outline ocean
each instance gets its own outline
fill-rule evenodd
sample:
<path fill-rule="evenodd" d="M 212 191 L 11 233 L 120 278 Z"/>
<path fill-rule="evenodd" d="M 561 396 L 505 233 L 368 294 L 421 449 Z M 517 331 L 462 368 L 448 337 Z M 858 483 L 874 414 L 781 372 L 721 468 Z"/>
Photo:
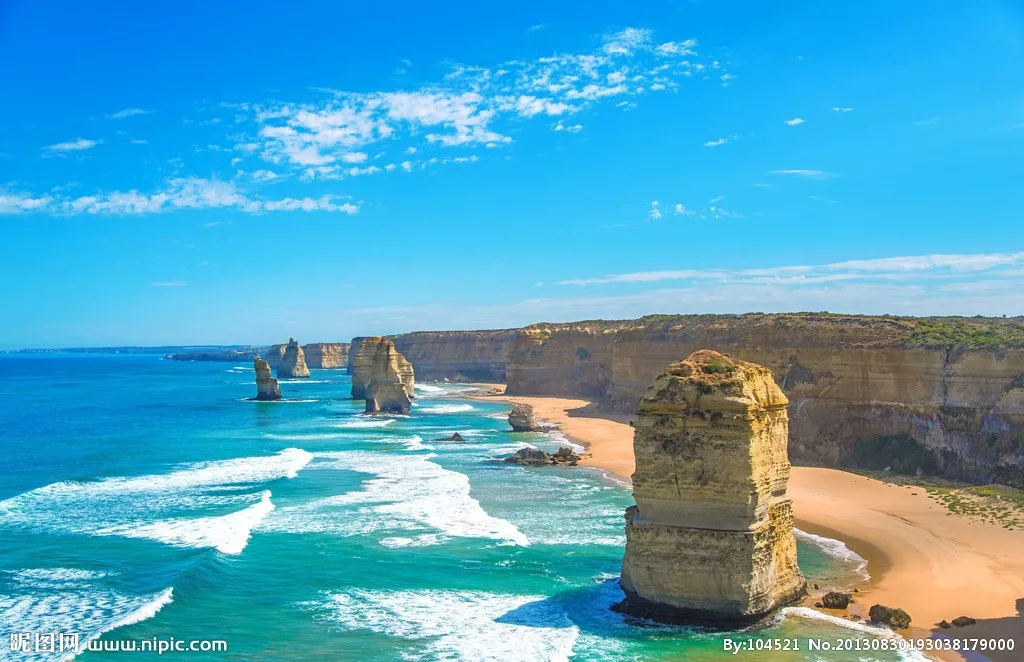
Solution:
<path fill-rule="evenodd" d="M 465 386 L 420 383 L 410 416 L 364 417 L 361 402 L 349 399 L 350 379 L 342 370 L 313 370 L 310 380 L 281 380 L 284 402 L 255 402 L 254 372 L 249 364 L 167 362 L 148 355 L 0 355 L 0 660 L 50 660 L 70 658 L 59 650 L 60 635 L 78 635 L 79 645 L 100 648 L 172 641 L 201 646 L 225 641 L 227 652 L 169 651 L 160 658 L 247 660 L 719 660 L 734 657 L 727 647 L 743 641 L 752 646 L 798 645 L 799 650 L 739 654 L 753 660 L 896 660 L 901 653 L 869 650 L 892 641 L 884 632 L 798 608 L 784 609 L 766 630 L 723 633 L 660 625 L 623 617 L 608 608 L 623 597 L 616 583 L 624 547 L 623 512 L 633 502 L 628 488 L 590 468 L 524 468 L 499 461 L 527 444 L 551 451 L 567 443 L 556 434 L 511 433 L 505 419 L 509 405 L 465 399 Z M 799 534 L 799 563 L 810 583 L 854 588 L 871 569 L 840 542 Z M 807 647 L 811 638 L 855 642 L 860 652 L 812 652 Z M 78 654 L 80 660 L 123 659 L 124 653 L 98 650 Z M 35 635 L 56 633 L 52 653 L 45 638 L 37 652 Z M 456 431 L 465 443 L 436 441 Z"/>

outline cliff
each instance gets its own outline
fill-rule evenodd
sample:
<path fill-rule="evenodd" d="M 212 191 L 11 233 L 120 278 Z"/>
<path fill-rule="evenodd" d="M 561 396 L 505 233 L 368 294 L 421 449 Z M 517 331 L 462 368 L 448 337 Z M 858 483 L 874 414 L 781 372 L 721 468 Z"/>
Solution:
<path fill-rule="evenodd" d="M 635 320 L 533 325 L 520 330 L 509 354 L 507 369 L 508 394 L 574 396 L 598 401 L 602 410 L 634 413 L 646 387 L 670 362 L 705 346 L 770 368 L 790 402 L 790 457 L 803 462 L 842 467 L 862 443 L 888 449 L 890 440 L 909 438 L 934 460 L 934 471 L 950 477 L 982 482 L 994 480 L 1024 487 L 1024 318 L 929 318 L 877 317 L 806 313 L 778 314 L 649 316 Z"/>
<path fill-rule="evenodd" d="M 262 359 L 257 355 L 254 360 L 255 377 L 257 388 L 257 395 L 255 399 L 266 401 L 282 399 L 279 383 L 272 375 L 270 366 L 267 361 Z"/>
<path fill-rule="evenodd" d="M 277 370 L 277 374 L 279 378 L 308 378 L 310 375 L 309 370 L 305 362 L 304 351 L 294 339 L 290 339 L 288 343 L 284 348 L 284 352 L 280 359 Z"/>
<path fill-rule="evenodd" d="M 507 330 L 419 332 L 389 336 L 398 351 L 405 356 L 414 367 L 417 375 L 421 381 L 447 379 L 454 382 L 480 382 L 501 383 L 505 381 L 507 355 L 516 338 L 517 331 L 512 328 Z"/>
<path fill-rule="evenodd" d="M 324 369 L 339 368 L 347 366 L 349 361 L 349 343 L 310 343 L 302 346 L 306 367 L 314 369 Z M 286 344 L 271 345 L 267 352 L 267 360 L 273 369 L 277 369 L 285 352 Z"/>
<path fill-rule="evenodd" d="M 347 367 L 349 358 L 349 343 L 310 343 L 303 346 L 306 364 L 310 369 L 333 369 Z"/>
<path fill-rule="evenodd" d="M 790 467 L 787 456 L 787 400 L 767 368 L 700 350 L 671 365 L 649 387 L 639 405 L 634 436 L 636 467 L 632 483 L 636 505 L 626 510 L 627 538 L 621 585 L 627 596 L 623 609 L 637 615 L 728 626 L 756 621 L 776 608 L 803 595 L 806 584 L 798 568 L 792 526 L 791 501 L 786 493 Z"/>
<path fill-rule="evenodd" d="M 396 350 L 393 341 L 380 337 L 360 338 L 353 361 L 352 390 L 353 398 L 360 397 L 356 394 L 361 392 L 366 402 L 365 413 L 408 413 L 414 396 L 414 381 L 413 366 Z"/>

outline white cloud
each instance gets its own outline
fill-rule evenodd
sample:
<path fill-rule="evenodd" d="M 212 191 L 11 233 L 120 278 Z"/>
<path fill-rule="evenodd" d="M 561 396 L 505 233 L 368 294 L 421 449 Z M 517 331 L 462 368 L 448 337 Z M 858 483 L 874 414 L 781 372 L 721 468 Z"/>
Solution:
<path fill-rule="evenodd" d="M 714 204 L 719 202 L 725 199 L 725 195 L 719 195 L 709 200 L 709 204 Z"/>
<path fill-rule="evenodd" d="M 60 152 L 81 151 L 90 149 L 101 143 L 101 140 L 94 140 L 79 138 L 74 140 L 48 145 L 45 149 L 55 152 Z"/>
<path fill-rule="evenodd" d="M 797 265 L 761 269 L 727 270 L 723 269 L 707 270 L 684 269 L 627 273 L 559 281 L 558 285 L 585 285 L 621 283 L 655 282 L 686 279 L 727 283 L 765 283 L 802 285 L 841 281 L 868 280 L 905 280 L 909 277 L 955 278 L 967 273 L 991 272 L 995 275 L 1012 275 L 1011 269 L 1024 267 L 1024 252 L 979 254 L 941 254 L 845 261 L 815 266 Z"/>
<path fill-rule="evenodd" d="M 648 220 L 657 220 L 661 218 L 663 214 L 660 208 L 660 202 L 656 200 L 650 203 L 650 208 L 648 214 Z"/>
<path fill-rule="evenodd" d="M 532 25 L 526 29 L 526 33 L 535 33 L 545 29 L 547 27 L 544 23 Z"/>
<path fill-rule="evenodd" d="M 694 212 L 687 209 L 684 204 L 678 203 L 674 205 L 674 213 L 677 215 L 693 215 Z"/>
<path fill-rule="evenodd" d="M 805 120 L 799 117 L 784 121 L 788 126 L 796 126 L 805 123 Z"/>
<path fill-rule="evenodd" d="M 563 124 L 562 120 L 559 120 L 556 124 L 552 126 L 553 130 L 560 132 L 578 133 L 583 130 L 583 126 L 580 124 L 572 124 L 574 125 Z"/>
<path fill-rule="evenodd" d="M 850 112 L 854 110 L 854 108 L 850 107 L 845 107 L 837 106 L 832 108 L 833 111 L 838 112 Z"/>
<path fill-rule="evenodd" d="M 835 176 L 831 173 L 826 171 L 811 169 L 783 169 L 779 170 L 773 170 L 768 173 L 773 174 L 799 176 L 813 178 L 825 178 Z"/>
<path fill-rule="evenodd" d="M 705 147 L 715 147 L 723 145 L 728 142 L 728 138 L 721 138 L 706 142 L 704 144 Z"/>
<path fill-rule="evenodd" d="M 152 113 L 154 111 L 138 108 L 127 108 L 107 115 L 108 119 L 118 120 L 140 115 Z"/>
<path fill-rule="evenodd" d="M 204 209 L 235 208 L 248 214 L 284 210 L 323 211 L 356 214 L 359 206 L 346 202 L 338 202 L 335 196 L 322 196 L 318 198 L 286 198 L 282 200 L 265 200 L 252 198 L 242 193 L 234 183 L 190 177 L 169 179 L 167 185 L 155 193 L 145 193 L 135 190 L 87 195 L 75 197 L 63 196 L 48 196 L 44 198 L 0 195 L 0 213 L 37 212 L 58 215 L 92 214 L 101 215 L 136 215 L 161 213 L 184 209 Z"/>
<path fill-rule="evenodd" d="M 173 280 L 151 282 L 150 285 L 157 287 L 180 287 L 185 286 L 189 284 L 188 282 L 180 279 L 171 279 Z"/>
<path fill-rule="evenodd" d="M 641 29 L 629 27 L 617 32 L 606 35 L 603 49 L 605 53 L 613 55 L 629 55 L 634 53 L 639 50 L 649 47 L 652 35 L 651 31 L 647 29 Z"/>

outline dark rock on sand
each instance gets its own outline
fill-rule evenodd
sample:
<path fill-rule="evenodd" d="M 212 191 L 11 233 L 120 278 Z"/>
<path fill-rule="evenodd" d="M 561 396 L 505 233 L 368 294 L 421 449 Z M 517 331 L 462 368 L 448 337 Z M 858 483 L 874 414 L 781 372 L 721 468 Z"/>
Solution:
<path fill-rule="evenodd" d="M 965 616 L 961 616 L 953 619 L 952 624 L 957 627 L 964 627 L 969 625 L 973 625 L 976 623 L 976 619 L 969 617 Z"/>
<path fill-rule="evenodd" d="M 871 607 L 869 611 L 869 616 L 872 622 L 876 624 L 885 625 L 893 629 L 904 629 L 910 626 L 911 618 L 909 614 L 900 608 L 891 608 L 880 604 L 876 604 Z"/>
<path fill-rule="evenodd" d="M 846 609 L 848 605 L 852 602 L 852 598 L 850 594 L 834 591 L 830 591 L 823 596 L 822 601 L 825 608 L 832 609 Z"/>

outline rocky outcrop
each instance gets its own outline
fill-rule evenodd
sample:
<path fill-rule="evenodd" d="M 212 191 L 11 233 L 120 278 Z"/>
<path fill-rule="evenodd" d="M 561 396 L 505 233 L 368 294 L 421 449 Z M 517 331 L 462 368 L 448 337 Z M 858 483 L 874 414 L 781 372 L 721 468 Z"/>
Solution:
<path fill-rule="evenodd" d="M 370 413 L 408 413 L 414 396 L 414 372 L 412 366 L 396 349 L 392 341 L 382 337 L 360 338 L 355 355 L 352 359 L 352 398 L 366 400 L 365 412 Z"/>
<path fill-rule="evenodd" d="M 525 448 L 521 449 L 509 457 L 504 458 L 504 462 L 528 466 L 550 466 L 555 465 L 576 466 L 581 458 L 570 447 L 561 447 L 556 453 L 550 454 L 542 450 L 534 448 Z"/>
<path fill-rule="evenodd" d="M 456 432 L 449 437 L 437 439 L 436 441 L 459 442 L 464 442 L 465 440 L 463 436 L 460 433 Z"/>
<path fill-rule="evenodd" d="M 260 355 L 260 349 L 256 348 L 248 348 L 244 349 L 229 349 L 216 351 L 185 352 L 165 355 L 165 360 L 181 361 L 192 362 L 235 362 L 248 360 L 252 360 Z"/>
<path fill-rule="evenodd" d="M 978 482 L 997 481 L 1024 487 L 1024 318 L 935 318 L 877 317 L 808 313 L 778 314 L 650 316 L 636 320 L 533 325 L 520 330 L 510 354 L 507 368 L 508 394 L 577 397 L 594 400 L 607 412 L 632 413 L 647 387 L 668 363 L 705 346 L 770 368 L 790 402 L 790 456 L 796 461 L 842 467 L 856 444 L 905 434 L 933 456 L 936 474 Z"/>
<path fill-rule="evenodd" d="M 501 383 L 505 381 L 506 362 L 508 354 L 515 340 L 517 331 L 513 328 L 504 330 L 419 332 L 389 336 L 399 352 L 409 360 L 421 381 L 444 380 L 455 382 L 480 382 Z"/>
<path fill-rule="evenodd" d="M 277 374 L 278 378 L 308 378 L 310 375 L 309 370 L 305 362 L 304 353 L 302 348 L 293 337 L 284 348 L 284 351 L 277 368 Z"/>
<path fill-rule="evenodd" d="M 787 455 L 787 400 L 768 369 L 709 351 L 699 351 L 669 366 L 646 391 L 635 422 L 633 492 L 636 503 L 625 512 L 627 541 L 621 583 L 627 597 L 620 609 L 636 614 L 670 621 L 701 622 L 721 627 L 753 622 L 803 594 L 806 584 L 797 566 L 791 502 L 786 493 L 790 467 Z"/>
<path fill-rule="evenodd" d="M 871 607 L 869 611 L 869 617 L 872 622 L 878 625 L 884 625 L 894 629 L 904 629 L 909 627 L 911 623 L 911 617 L 903 609 L 887 607 L 883 605 L 877 604 Z"/>
<path fill-rule="evenodd" d="M 271 368 L 276 371 L 279 367 L 282 359 L 284 355 L 287 344 L 276 344 L 270 346 L 267 351 L 266 358 Z"/>
<path fill-rule="evenodd" d="M 508 421 L 514 432 L 533 432 L 541 429 L 536 420 L 533 407 L 527 404 L 516 404 L 508 415 Z"/>
<path fill-rule="evenodd" d="M 344 368 L 348 365 L 349 355 L 349 343 L 311 343 L 303 346 L 306 365 L 312 369 L 331 369 Z"/>
<path fill-rule="evenodd" d="M 965 616 L 961 616 L 953 619 L 952 624 L 957 627 L 965 627 L 970 625 L 974 625 L 977 623 L 976 619 L 969 617 Z"/>
<path fill-rule="evenodd" d="M 257 389 L 257 393 L 256 400 L 266 401 L 277 400 L 281 399 L 281 392 L 278 380 L 272 376 L 270 366 L 268 362 L 257 355 L 254 360 L 254 366 Z"/>
<path fill-rule="evenodd" d="M 821 601 L 824 608 L 833 609 L 846 609 L 852 601 L 852 597 L 850 594 L 836 591 L 830 591 L 823 596 Z"/>

